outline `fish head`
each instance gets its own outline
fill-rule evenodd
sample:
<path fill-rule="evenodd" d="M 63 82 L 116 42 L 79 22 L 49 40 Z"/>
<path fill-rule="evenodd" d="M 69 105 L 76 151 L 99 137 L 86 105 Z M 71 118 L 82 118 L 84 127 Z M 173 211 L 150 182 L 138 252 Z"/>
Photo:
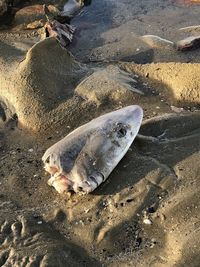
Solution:
<path fill-rule="evenodd" d="M 96 126 L 95 131 L 91 133 L 77 158 L 70 174 L 70 178 L 73 184 L 73 189 L 75 192 L 82 191 L 87 193 L 91 192 L 101 184 L 109 175 L 125 154 L 132 143 L 138 132 L 143 118 L 143 112 L 142 108 L 136 105 L 133 105 L 104 115 L 97 120 L 92 121 Z"/>
<path fill-rule="evenodd" d="M 42 158 L 47 172 L 51 174 L 48 184 L 52 186 L 60 193 L 71 190 L 78 192 L 89 193 L 96 189 L 102 182 L 106 180 L 109 175 L 126 153 L 132 143 L 138 132 L 143 118 L 143 112 L 142 108 L 136 105 L 132 105 L 103 115 L 78 128 L 47 150 Z"/>

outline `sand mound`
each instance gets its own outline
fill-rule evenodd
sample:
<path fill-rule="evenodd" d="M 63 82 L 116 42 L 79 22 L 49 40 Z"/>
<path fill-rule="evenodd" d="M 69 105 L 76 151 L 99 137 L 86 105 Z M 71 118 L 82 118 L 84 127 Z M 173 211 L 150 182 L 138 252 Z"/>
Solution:
<path fill-rule="evenodd" d="M 137 86 L 137 81 L 133 74 L 132 76 L 128 73 L 122 70 L 117 66 L 110 65 L 111 66 L 98 70 L 84 80 L 76 87 L 75 92 L 79 95 L 85 99 L 93 102 L 99 105 L 112 100 L 113 103 L 126 102 L 133 98 L 133 92 L 134 92 L 140 95 L 144 94 L 141 90 L 136 88 Z"/>
<path fill-rule="evenodd" d="M 104 110 L 101 106 L 106 106 L 106 110 L 110 110 L 125 105 L 135 103 L 145 104 L 146 100 L 155 102 L 155 95 L 152 88 L 156 85 L 156 89 L 161 96 L 164 95 L 168 105 L 177 104 L 184 106 L 193 106 L 200 103 L 199 76 L 199 64 L 173 63 L 163 63 L 140 65 L 129 63 L 122 63 L 99 68 L 89 68 L 77 62 L 67 50 L 61 48 L 59 44 L 51 37 L 36 44 L 28 51 L 24 60 L 19 62 L 20 57 L 16 56 L 15 63 L 9 68 L 8 64 L 1 68 L 1 89 L 0 93 L 1 101 L 8 110 L 12 110 L 12 116 L 16 115 L 20 123 L 26 128 L 34 130 L 45 129 L 55 123 L 61 122 L 70 125 L 72 121 L 76 121 L 83 109 L 94 109 L 98 106 L 97 114 L 99 114 Z"/>
<path fill-rule="evenodd" d="M 86 68 L 81 67 L 81 65 L 74 60 L 70 53 L 60 47 L 56 40 L 49 38 L 34 45 L 28 52 L 24 61 L 21 62 L 16 69 L 9 72 L 2 71 L 1 80 L 1 89 L 0 96 L 8 106 L 13 106 L 21 124 L 25 127 L 35 130 L 41 128 L 46 119 L 45 114 L 53 109 L 73 95 L 73 89 L 86 71 Z"/>
<path fill-rule="evenodd" d="M 185 104 L 185 105 L 198 104 L 200 103 L 200 77 L 199 73 L 200 69 L 200 64 L 180 63 L 155 63 L 157 64 L 152 63 L 152 64 L 139 65 L 133 64 L 125 64 L 125 69 L 143 76 L 147 77 L 151 80 L 154 80 L 161 84 L 163 88 L 163 93 L 167 95 L 171 95 L 172 99 L 180 103 L 181 102 Z"/>

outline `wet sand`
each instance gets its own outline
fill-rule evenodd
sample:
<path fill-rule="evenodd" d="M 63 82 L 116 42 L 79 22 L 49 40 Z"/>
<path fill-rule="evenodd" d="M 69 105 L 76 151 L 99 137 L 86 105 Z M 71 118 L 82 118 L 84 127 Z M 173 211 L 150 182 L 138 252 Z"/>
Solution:
<path fill-rule="evenodd" d="M 78 28 L 68 50 L 62 49 L 54 38 L 48 38 L 38 43 L 42 29 L 25 30 L 24 25 L 31 22 L 18 19 L 12 27 L 2 29 L 0 33 L 0 190 L 0 220 L 1 228 L 0 266 L 117 266 L 194 267 L 200 265 L 199 237 L 200 217 L 199 199 L 200 113 L 200 58 L 199 49 L 188 52 L 180 52 L 173 48 L 161 47 L 151 47 L 139 37 L 146 35 L 157 35 L 174 43 L 191 35 L 199 35 L 199 30 L 181 31 L 180 28 L 199 24 L 200 5 L 185 5 L 181 2 L 169 1 L 118 1 L 103 1 L 93 0 L 91 5 L 85 7 L 70 23 Z M 66 193 L 62 195 L 57 194 L 54 188 L 47 186 L 48 176 L 43 169 L 41 158 L 45 150 L 77 127 L 102 114 L 130 104 L 140 104 L 144 110 L 144 121 L 138 136 L 125 156 L 107 180 L 91 194 L 84 196 Z"/>

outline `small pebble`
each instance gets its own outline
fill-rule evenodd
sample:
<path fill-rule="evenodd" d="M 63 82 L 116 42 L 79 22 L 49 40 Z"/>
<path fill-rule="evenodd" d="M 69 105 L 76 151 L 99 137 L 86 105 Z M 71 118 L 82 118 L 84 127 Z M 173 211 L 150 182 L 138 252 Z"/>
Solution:
<path fill-rule="evenodd" d="M 171 110 L 177 113 L 181 113 L 184 109 L 183 108 L 179 108 L 174 106 L 171 106 Z"/>
<path fill-rule="evenodd" d="M 149 225 L 153 224 L 152 223 L 152 221 L 150 219 L 146 218 L 144 220 L 143 218 L 143 223 Z"/>
<path fill-rule="evenodd" d="M 150 241 L 153 243 L 150 244 L 150 248 L 153 248 L 156 244 L 156 240 L 154 238 Z"/>
<path fill-rule="evenodd" d="M 28 151 L 32 153 L 33 152 L 33 148 L 30 148 Z"/>
<path fill-rule="evenodd" d="M 43 222 L 42 221 L 38 221 L 37 224 L 41 225 Z"/>
<path fill-rule="evenodd" d="M 85 213 L 88 213 L 90 209 L 85 209 Z"/>
<path fill-rule="evenodd" d="M 78 222 L 83 226 L 84 226 L 84 222 L 81 220 Z"/>

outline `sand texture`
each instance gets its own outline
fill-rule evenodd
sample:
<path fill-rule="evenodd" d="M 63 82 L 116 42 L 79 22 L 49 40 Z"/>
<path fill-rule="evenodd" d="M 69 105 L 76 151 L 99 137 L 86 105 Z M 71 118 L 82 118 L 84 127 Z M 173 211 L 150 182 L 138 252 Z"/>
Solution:
<path fill-rule="evenodd" d="M 200 105 L 200 58 L 199 49 L 186 52 L 177 51 L 173 44 L 189 36 L 199 36 L 199 19 L 200 5 L 182 1 L 133 1 L 104 1 L 93 0 L 71 22 L 76 28 L 73 41 L 66 50 L 53 37 L 44 39 L 43 26 L 27 30 L 26 25 L 39 20 L 45 21 L 45 16 L 33 5 L 38 3 L 32 1 L 29 5 L 19 1 L 16 17 L 11 25 L 2 25 L 0 33 L 0 266 L 31 267 L 101 266 L 168 267 L 200 267 Z M 59 195 L 54 188 L 47 185 L 49 175 L 44 171 L 41 159 L 45 150 L 76 128 L 103 114 L 131 104 L 140 105 L 144 111 L 144 119 L 138 135 L 125 156 L 111 174 L 108 179 L 89 195 L 83 195 L 66 193 Z M 7 14 L 7 1 L 0 1 L 0 19 Z M 52 5 L 61 9 L 64 3 L 60 1 L 43 1 L 48 5 Z M 152 44 L 144 35 L 156 35 L 163 39 L 154 39 Z"/>

